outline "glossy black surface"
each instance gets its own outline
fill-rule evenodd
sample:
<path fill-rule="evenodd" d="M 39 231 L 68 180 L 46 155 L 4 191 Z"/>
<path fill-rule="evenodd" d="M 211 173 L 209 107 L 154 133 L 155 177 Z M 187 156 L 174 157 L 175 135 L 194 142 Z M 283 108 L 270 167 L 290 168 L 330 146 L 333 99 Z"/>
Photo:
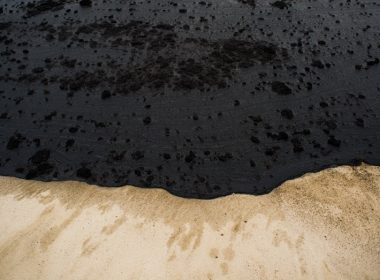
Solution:
<path fill-rule="evenodd" d="M 305 0 L 289 1 L 122 1 L 18 1 L 0 0 L 0 174 L 40 180 L 81 180 L 106 186 L 134 185 L 144 187 L 161 187 L 176 195 L 187 197 L 211 198 L 236 193 L 265 194 L 284 181 L 308 172 L 339 164 L 355 164 L 361 161 L 380 164 L 380 1 L 309 1 Z"/>

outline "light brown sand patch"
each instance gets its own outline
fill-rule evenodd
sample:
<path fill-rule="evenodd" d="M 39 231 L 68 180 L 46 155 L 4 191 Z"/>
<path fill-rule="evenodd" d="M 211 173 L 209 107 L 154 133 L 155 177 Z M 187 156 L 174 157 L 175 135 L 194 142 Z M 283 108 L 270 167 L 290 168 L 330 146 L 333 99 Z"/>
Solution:
<path fill-rule="evenodd" d="M 140 189 L 129 186 L 121 188 L 101 188 L 77 182 L 61 182 L 43 183 L 0 176 L 0 279 L 366 279 L 380 279 L 380 167 L 363 165 L 359 167 L 339 167 L 308 175 L 286 182 L 270 194 L 263 196 L 235 195 L 213 200 L 184 199 L 175 197 L 160 189 Z"/>

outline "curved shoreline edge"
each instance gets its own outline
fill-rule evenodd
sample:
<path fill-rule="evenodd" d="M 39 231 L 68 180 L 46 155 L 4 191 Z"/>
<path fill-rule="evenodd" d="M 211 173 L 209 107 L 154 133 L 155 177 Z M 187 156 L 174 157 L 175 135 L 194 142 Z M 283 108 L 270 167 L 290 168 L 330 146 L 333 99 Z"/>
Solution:
<path fill-rule="evenodd" d="M 0 176 L 0 279 L 186 279 L 270 279 L 276 278 L 313 279 L 356 279 L 361 278 L 376 279 L 380 277 L 380 167 L 363 164 L 357 167 L 343 166 L 303 175 L 299 178 L 287 181 L 267 195 L 257 196 L 241 194 L 235 194 L 211 200 L 188 199 L 176 197 L 161 189 L 146 189 L 133 187 L 103 188 L 78 182 L 55 182 L 45 183 Z"/>

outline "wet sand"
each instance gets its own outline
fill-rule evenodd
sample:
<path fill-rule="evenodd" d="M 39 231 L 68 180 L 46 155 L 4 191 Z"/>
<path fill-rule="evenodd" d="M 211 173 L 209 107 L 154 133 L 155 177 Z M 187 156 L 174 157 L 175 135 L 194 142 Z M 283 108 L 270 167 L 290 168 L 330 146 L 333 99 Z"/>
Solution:
<path fill-rule="evenodd" d="M 362 165 L 358 167 L 344 166 L 306 175 L 300 178 L 286 182 L 269 194 L 264 196 L 234 195 L 212 200 L 185 199 L 173 196 L 162 189 L 142 189 L 129 186 L 118 188 L 102 188 L 77 182 L 58 182 L 44 183 L 0 176 L 0 279 L 263 279 L 380 279 L 380 167 Z"/>

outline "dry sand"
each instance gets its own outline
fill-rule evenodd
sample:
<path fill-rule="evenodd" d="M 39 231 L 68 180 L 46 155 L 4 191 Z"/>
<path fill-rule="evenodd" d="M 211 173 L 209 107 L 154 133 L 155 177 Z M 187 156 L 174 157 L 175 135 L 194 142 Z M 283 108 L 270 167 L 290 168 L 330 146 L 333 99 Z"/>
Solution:
<path fill-rule="evenodd" d="M 192 200 L 175 197 L 160 189 L 141 189 L 128 186 L 120 188 L 101 188 L 77 182 L 43 183 L 0 176 L 0 279 L 220 279 L 380 279 L 380 167 L 363 165 L 359 167 L 340 167 L 305 176 L 285 183 L 270 194 L 265 196 L 235 195 L 213 200 Z"/>

